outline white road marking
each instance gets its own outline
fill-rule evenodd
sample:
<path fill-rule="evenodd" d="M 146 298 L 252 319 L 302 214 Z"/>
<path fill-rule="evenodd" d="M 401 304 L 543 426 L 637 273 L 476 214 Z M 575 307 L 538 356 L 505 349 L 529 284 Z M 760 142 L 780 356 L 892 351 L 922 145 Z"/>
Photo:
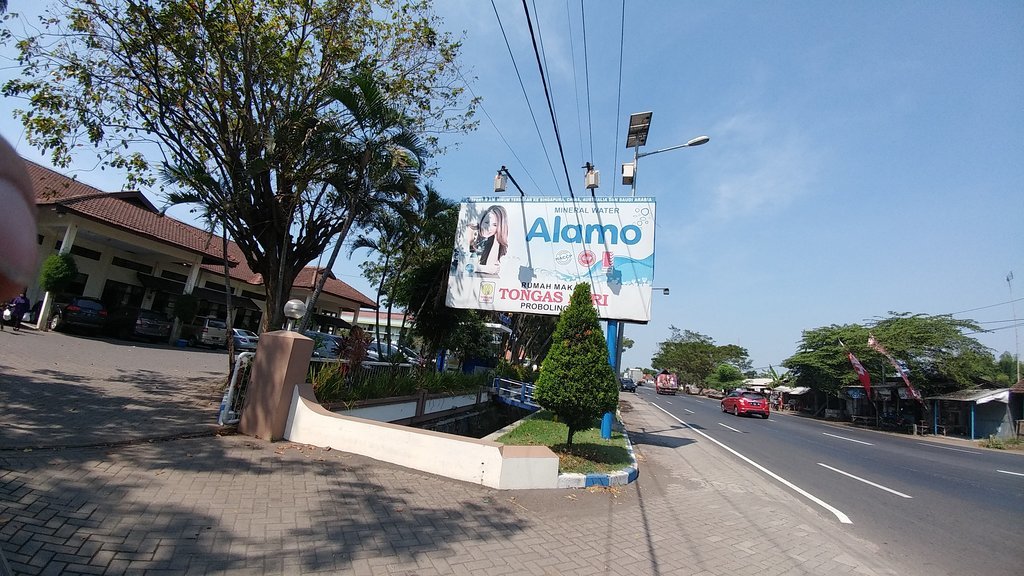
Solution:
<path fill-rule="evenodd" d="M 690 414 L 694 414 L 695 413 L 691 410 L 687 409 L 684 408 L 684 411 Z"/>
<path fill-rule="evenodd" d="M 873 445 L 871 443 L 853 439 L 827 433 L 822 433 L 824 435 L 839 439 L 871 446 Z"/>
<path fill-rule="evenodd" d="M 923 442 L 919 442 L 920 445 L 935 448 L 948 450 L 962 452 L 972 454 L 982 454 L 982 453 L 974 451 L 960 449 L 947 447 Z"/>
<path fill-rule="evenodd" d="M 832 513 L 838 518 L 841 523 L 848 524 L 853 524 L 847 515 L 778 475 L 726 445 L 703 432 L 691 426 L 684 421 L 669 413 L 656 404 L 651 404 L 694 432 L 702 436 L 746 462 L 786 486 Z"/>
<path fill-rule="evenodd" d="M 910 499 L 913 497 L 908 495 L 867 480 L 819 462 L 818 465 L 843 475 L 880 489 L 904 498 Z"/>
<path fill-rule="evenodd" d="M 698 399 L 694 399 L 695 402 L 699 403 L 703 403 L 703 401 Z"/>
<path fill-rule="evenodd" d="M 1013 472 L 1009 471 L 1001 470 L 997 469 L 996 471 L 1001 473 L 1024 477 L 1024 473 Z"/>
<path fill-rule="evenodd" d="M 719 425 L 723 427 L 738 433 L 741 433 L 741 431 L 724 424 L 725 423 L 719 423 Z"/>

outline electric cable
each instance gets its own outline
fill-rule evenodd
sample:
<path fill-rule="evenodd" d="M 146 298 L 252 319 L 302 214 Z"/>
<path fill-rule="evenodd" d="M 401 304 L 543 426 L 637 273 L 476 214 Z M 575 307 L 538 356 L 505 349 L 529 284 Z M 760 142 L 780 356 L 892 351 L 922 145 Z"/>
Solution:
<path fill-rule="evenodd" d="M 541 58 L 536 36 L 526 0 L 522 0 L 522 2 L 539 71 L 541 78 L 548 107 L 551 118 L 564 173 L 571 198 L 575 198 L 566 160 L 553 105 L 552 99 Z"/>
<path fill-rule="evenodd" d="M 527 168 L 525 164 L 505 137 L 500 129 L 481 102 L 479 108 L 488 120 L 503 142 L 526 173 L 528 177 L 538 190 L 542 190 L 540 186 L 533 177 L 531 173 Z M 470 85 L 463 76 L 461 70 L 456 71 L 460 77 L 472 96 L 476 99 L 479 99 Z M 522 189 L 515 183 L 516 187 L 523 193 Z"/>
<path fill-rule="evenodd" d="M 581 162 L 587 161 L 583 154 L 584 146 L 583 141 L 581 112 L 579 104 L 579 90 L 577 82 L 578 75 L 576 70 L 575 57 L 575 43 L 571 21 L 571 17 L 570 0 L 566 0 L 566 8 L 567 26 L 569 31 L 572 71 L 574 95 L 576 96 L 576 105 L 577 125 L 579 128 L 579 143 L 580 157 Z"/>
<path fill-rule="evenodd" d="M 625 0 L 621 1 L 622 6 L 620 22 L 620 49 L 618 67 L 618 78 L 617 101 L 614 126 L 617 128 L 621 110 L 622 78 L 622 70 L 624 38 L 625 10 Z M 617 158 L 619 148 L 617 144 L 613 144 L 613 168 L 619 165 Z M 613 185 L 612 196 L 616 196 L 616 191 L 619 179 L 613 177 Z M 612 141 L 615 142 L 615 137 Z"/>
<path fill-rule="evenodd" d="M 543 151 L 556 186 L 560 190 L 557 184 L 558 180 L 553 167 L 551 163 L 550 156 L 546 148 L 545 142 L 540 130 L 539 125 L 531 104 L 521 75 L 519 71 L 509 42 L 495 4 L 494 0 L 490 0 L 501 31 L 515 71 L 524 95 L 525 100 L 536 130 Z"/>
<path fill-rule="evenodd" d="M 589 84 L 589 68 L 587 42 L 587 31 L 585 17 L 585 12 L 583 0 L 580 0 L 580 7 L 582 27 L 583 41 L 584 69 L 586 84 L 586 95 L 588 118 L 588 128 L 590 148 L 590 160 L 592 161 L 594 157 L 593 140 L 593 129 L 591 109 L 591 96 Z"/>

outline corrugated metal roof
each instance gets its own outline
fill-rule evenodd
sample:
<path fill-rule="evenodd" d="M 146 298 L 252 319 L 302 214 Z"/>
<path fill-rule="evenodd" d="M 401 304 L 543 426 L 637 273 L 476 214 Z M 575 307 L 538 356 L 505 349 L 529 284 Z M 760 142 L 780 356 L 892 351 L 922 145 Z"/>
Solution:
<path fill-rule="evenodd" d="M 1008 398 L 1009 392 L 1008 388 L 994 390 L 992 389 L 977 389 L 961 390 L 941 395 L 928 397 L 924 400 L 941 400 L 984 403 L 991 401 L 999 401 L 1006 402 Z"/>

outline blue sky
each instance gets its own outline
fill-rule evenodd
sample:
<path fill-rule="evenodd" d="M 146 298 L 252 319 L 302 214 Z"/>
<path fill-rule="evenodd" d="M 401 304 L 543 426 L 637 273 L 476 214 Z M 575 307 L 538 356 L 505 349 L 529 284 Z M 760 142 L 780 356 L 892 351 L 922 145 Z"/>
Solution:
<path fill-rule="evenodd" d="M 548 79 L 573 189 L 581 194 L 584 161 L 592 161 L 602 173 L 601 196 L 630 194 L 618 181 L 620 164 L 633 156 L 624 146 L 626 120 L 631 112 L 654 112 L 646 152 L 675 145 L 706 133 L 710 144 L 641 158 L 636 193 L 658 199 L 656 285 L 671 288 L 670 296 L 655 295 L 650 325 L 626 325 L 626 335 L 637 343 L 622 359 L 625 366 L 645 366 L 671 326 L 708 334 L 718 343 L 746 346 L 756 368 L 777 365 L 794 352 L 803 330 L 832 324 L 861 323 L 897 311 L 974 318 L 995 332 L 974 335 L 997 354 L 1016 349 L 1007 273 L 1014 270 L 1013 298 L 1024 298 L 1024 33 L 1024 2 L 627 2 L 624 31 L 620 1 L 577 2 L 528 2 L 542 38 Z M 465 74 L 485 111 L 478 131 L 450 140 L 456 146 L 438 162 L 437 189 L 452 199 L 490 194 L 494 173 L 504 164 L 530 195 L 567 195 L 567 187 L 522 7 L 519 0 L 495 0 L 528 96 L 524 95 L 490 2 L 467 0 L 436 2 L 446 29 L 463 38 Z M 17 102 L 0 103 L 0 131 L 29 159 L 40 155 L 18 139 L 22 129 L 9 116 Z M 120 188 L 116 175 L 91 171 L 86 163 L 77 177 L 105 190 Z M 353 263 L 343 263 L 335 273 L 366 294 L 373 294 Z M 586 60 L 583 51 L 582 18 L 586 18 Z M 1024 318 L 1024 299 L 1015 312 Z"/>

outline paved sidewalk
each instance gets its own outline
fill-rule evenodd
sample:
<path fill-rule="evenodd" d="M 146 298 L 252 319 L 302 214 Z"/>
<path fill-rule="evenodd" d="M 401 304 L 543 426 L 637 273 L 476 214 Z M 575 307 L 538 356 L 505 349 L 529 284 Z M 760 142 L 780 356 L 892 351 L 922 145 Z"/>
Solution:
<path fill-rule="evenodd" d="M 101 364 L 89 377 L 74 377 L 75 371 L 89 371 L 89 361 L 66 350 L 52 372 L 20 371 L 3 359 L 0 394 L 5 403 L 0 419 L 0 515 L 0 543 L 11 566 L 17 574 L 335 574 L 425 576 L 452 574 L 627 575 L 916 574 L 888 551 L 857 538 L 850 530 L 632 395 L 623 395 L 622 413 L 639 459 L 640 478 L 627 486 L 581 490 L 499 491 L 425 474 L 341 452 L 283 442 L 270 443 L 239 435 L 195 437 L 153 442 L 138 441 L 147 434 L 163 435 L 165 421 L 176 431 L 209 431 L 218 398 L 188 389 L 190 380 L 163 374 L 160 386 L 147 384 L 138 372 Z M 55 400 L 78 386 L 92 417 L 71 412 L 71 424 L 60 420 L 70 412 Z M 28 450 L 24 446 L 82 445 L 111 440 L 118 429 L 136 442 L 107 446 Z M 42 334 L 36 345 L 75 346 L 74 338 Z M 220 363 L 222 357 L 177 356 L 203 372 L 202 362 Z M 150 414 L 161 415 L 160 426 L 143 425 Z M 144 396 L 162 388 L 166 395 L 148 402 Z M 110 372 L 122 376 L 104 384 Z M 81 423 L 81 434 L 70 434 Z"/>

